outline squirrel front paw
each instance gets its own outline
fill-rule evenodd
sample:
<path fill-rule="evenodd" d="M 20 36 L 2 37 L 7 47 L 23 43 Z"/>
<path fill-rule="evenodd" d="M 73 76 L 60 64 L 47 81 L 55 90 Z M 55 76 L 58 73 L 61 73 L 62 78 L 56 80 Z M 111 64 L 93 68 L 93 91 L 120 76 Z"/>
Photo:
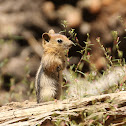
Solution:
<path fill-rule="evenodd" d="M 57 72 L 61 71 L 62 70 L 64 69 L 60 66 L 57 67 Z"/>

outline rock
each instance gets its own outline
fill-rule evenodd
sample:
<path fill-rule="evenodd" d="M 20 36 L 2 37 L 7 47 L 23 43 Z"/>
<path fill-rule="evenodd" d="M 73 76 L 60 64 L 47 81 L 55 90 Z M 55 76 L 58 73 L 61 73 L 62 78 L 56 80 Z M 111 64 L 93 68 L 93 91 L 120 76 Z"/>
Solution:
<path fill-rule="evenodd" d="M 2 71 L 1 69 L 3 75 L 11 75 L 12 77 L 16 77 L 16 79 L 20 80 L 27 76 L 27 75 L 31 76 L 35 76 L 37 70 L 39 66 L 40 60 L 36 57 L 30 57 L 30 51 L 32 51 L 28 49 L 24 49 L 21 54 L 22 55 L 11 58 L 8 62 L 2 69 Z"/>
<path fill-rule="evenodd" d="M 45 1 L 42 5 L 41 7 L 44 14 L 48 19 L 53 20 L 56 18 L 55 7 L 54 3 L 51 1 Z"/>
<path fill-rule="evenodd" d="M 16 42 L 8 41 L 9 42 L 4 42 L 0 43 L 0 61 L 4 61 L 2 60 L 7 59 L 16 55 L 19 54 L 20 49 L 17 43 Z"/>
<path fill-rule="evenodd" d="M 80 9 L 74 7 L 70 5 L 62 5 L 58 10 L 58 15 L 61 20 L 66 20 L 68 24 L 68 27 L 72 28 L 76 28 L 79 27 L 82 21 L 82 15 Z"/>

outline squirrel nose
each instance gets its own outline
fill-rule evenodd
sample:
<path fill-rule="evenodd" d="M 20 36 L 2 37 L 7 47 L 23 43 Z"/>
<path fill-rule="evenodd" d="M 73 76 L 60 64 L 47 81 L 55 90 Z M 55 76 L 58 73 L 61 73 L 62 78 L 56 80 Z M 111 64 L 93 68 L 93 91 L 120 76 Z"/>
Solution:
<path fill-rule="evenodd" d="M 74 44 L 70 39 L 70 43 L 69 45 L 70 49 Z"/>
<path fill-rule="evenodd" d="M 68 42 L 67 40 L 64 44 L 64 47 L 68 49 L 70 49 L 74 43 L 70 40 Z"/>

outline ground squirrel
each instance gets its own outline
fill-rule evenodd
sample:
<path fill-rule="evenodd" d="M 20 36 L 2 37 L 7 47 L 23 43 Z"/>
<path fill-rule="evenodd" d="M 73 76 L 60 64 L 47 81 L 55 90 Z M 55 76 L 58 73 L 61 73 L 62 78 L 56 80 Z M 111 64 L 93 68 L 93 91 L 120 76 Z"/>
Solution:
<path fill-rule="evenodd" d="M 69 49 L 72 45 L 73 44 L 71 40 L 70 40 L 65 36 L 54 32 L 54 30 L 50 30 L 49 33 L 43 33 L 42 38 L 42 42 L 43 52 L 41 61 L 40 66 L 36 75 L 36 80 L 35 85 L 36 89 L 37 101 L 38 103 L 55 99 L 59 99 L 61 95 L 61 89 L 62 75 L 62 71 L 65 67 L 66 56 L 64 55 L 66 54 L 65 51 L 69 50 Z"/>

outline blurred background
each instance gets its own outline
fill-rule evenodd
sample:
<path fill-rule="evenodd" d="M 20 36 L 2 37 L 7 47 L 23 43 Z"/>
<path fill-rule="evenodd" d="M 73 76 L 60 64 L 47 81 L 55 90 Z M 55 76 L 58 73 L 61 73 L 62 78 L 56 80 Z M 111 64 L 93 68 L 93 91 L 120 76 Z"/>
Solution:
<path fill-rule="evenodd" d="M 89 33 L 90 42 L 93 44 L 92 49 L 90 52 L 91 56 L 89 60 L 91 61 L 85 64 L 82 69 L 83 72 L 87 72 L 91 70 L 90 64 L 94 64 L 98 71 L 105 70 L 106 68 L 107 62 L 105 58 L 103 50 L 101 49 L 96 41 L 97 36 L 98 38 L 99 36 L 103 45 L 111 50 L 114 44 L 114 40 L 113 38 L 112 31 L 116 31 L 119 41 L 121 41 L 119 47 L 124 58 L 126 58 L 126 21 L 126 0 L 0 0 L 0 105 L 13 101 L 22 101 L 26 100 L 35 101 L 35 96 L 34 85 L 35 75 L 40 63 L 41 55 L 41 39 L 42 33 L 47 32 L 51 29 L 53 29 L 57 32 L 64 31 L 64 29 L 70 30 L 72 27 L 78 35 L 76 37 L 81 46 L 85 46 L 84 41 L 88 40 L 87 39 L 87 33 Z M 81 54 L 77 52 L 81 49 L 79 46 L 73 46 L 70 50 L 69 54 L 70 60 L 70 65 L 74 64 L 78 64 L 81 57 Z M 64 28 L 62 24 L 65 19 L 67 22 L 67 28 Z M 114 56 L 118 58 L 118 55 L 114 51 Z"/>

